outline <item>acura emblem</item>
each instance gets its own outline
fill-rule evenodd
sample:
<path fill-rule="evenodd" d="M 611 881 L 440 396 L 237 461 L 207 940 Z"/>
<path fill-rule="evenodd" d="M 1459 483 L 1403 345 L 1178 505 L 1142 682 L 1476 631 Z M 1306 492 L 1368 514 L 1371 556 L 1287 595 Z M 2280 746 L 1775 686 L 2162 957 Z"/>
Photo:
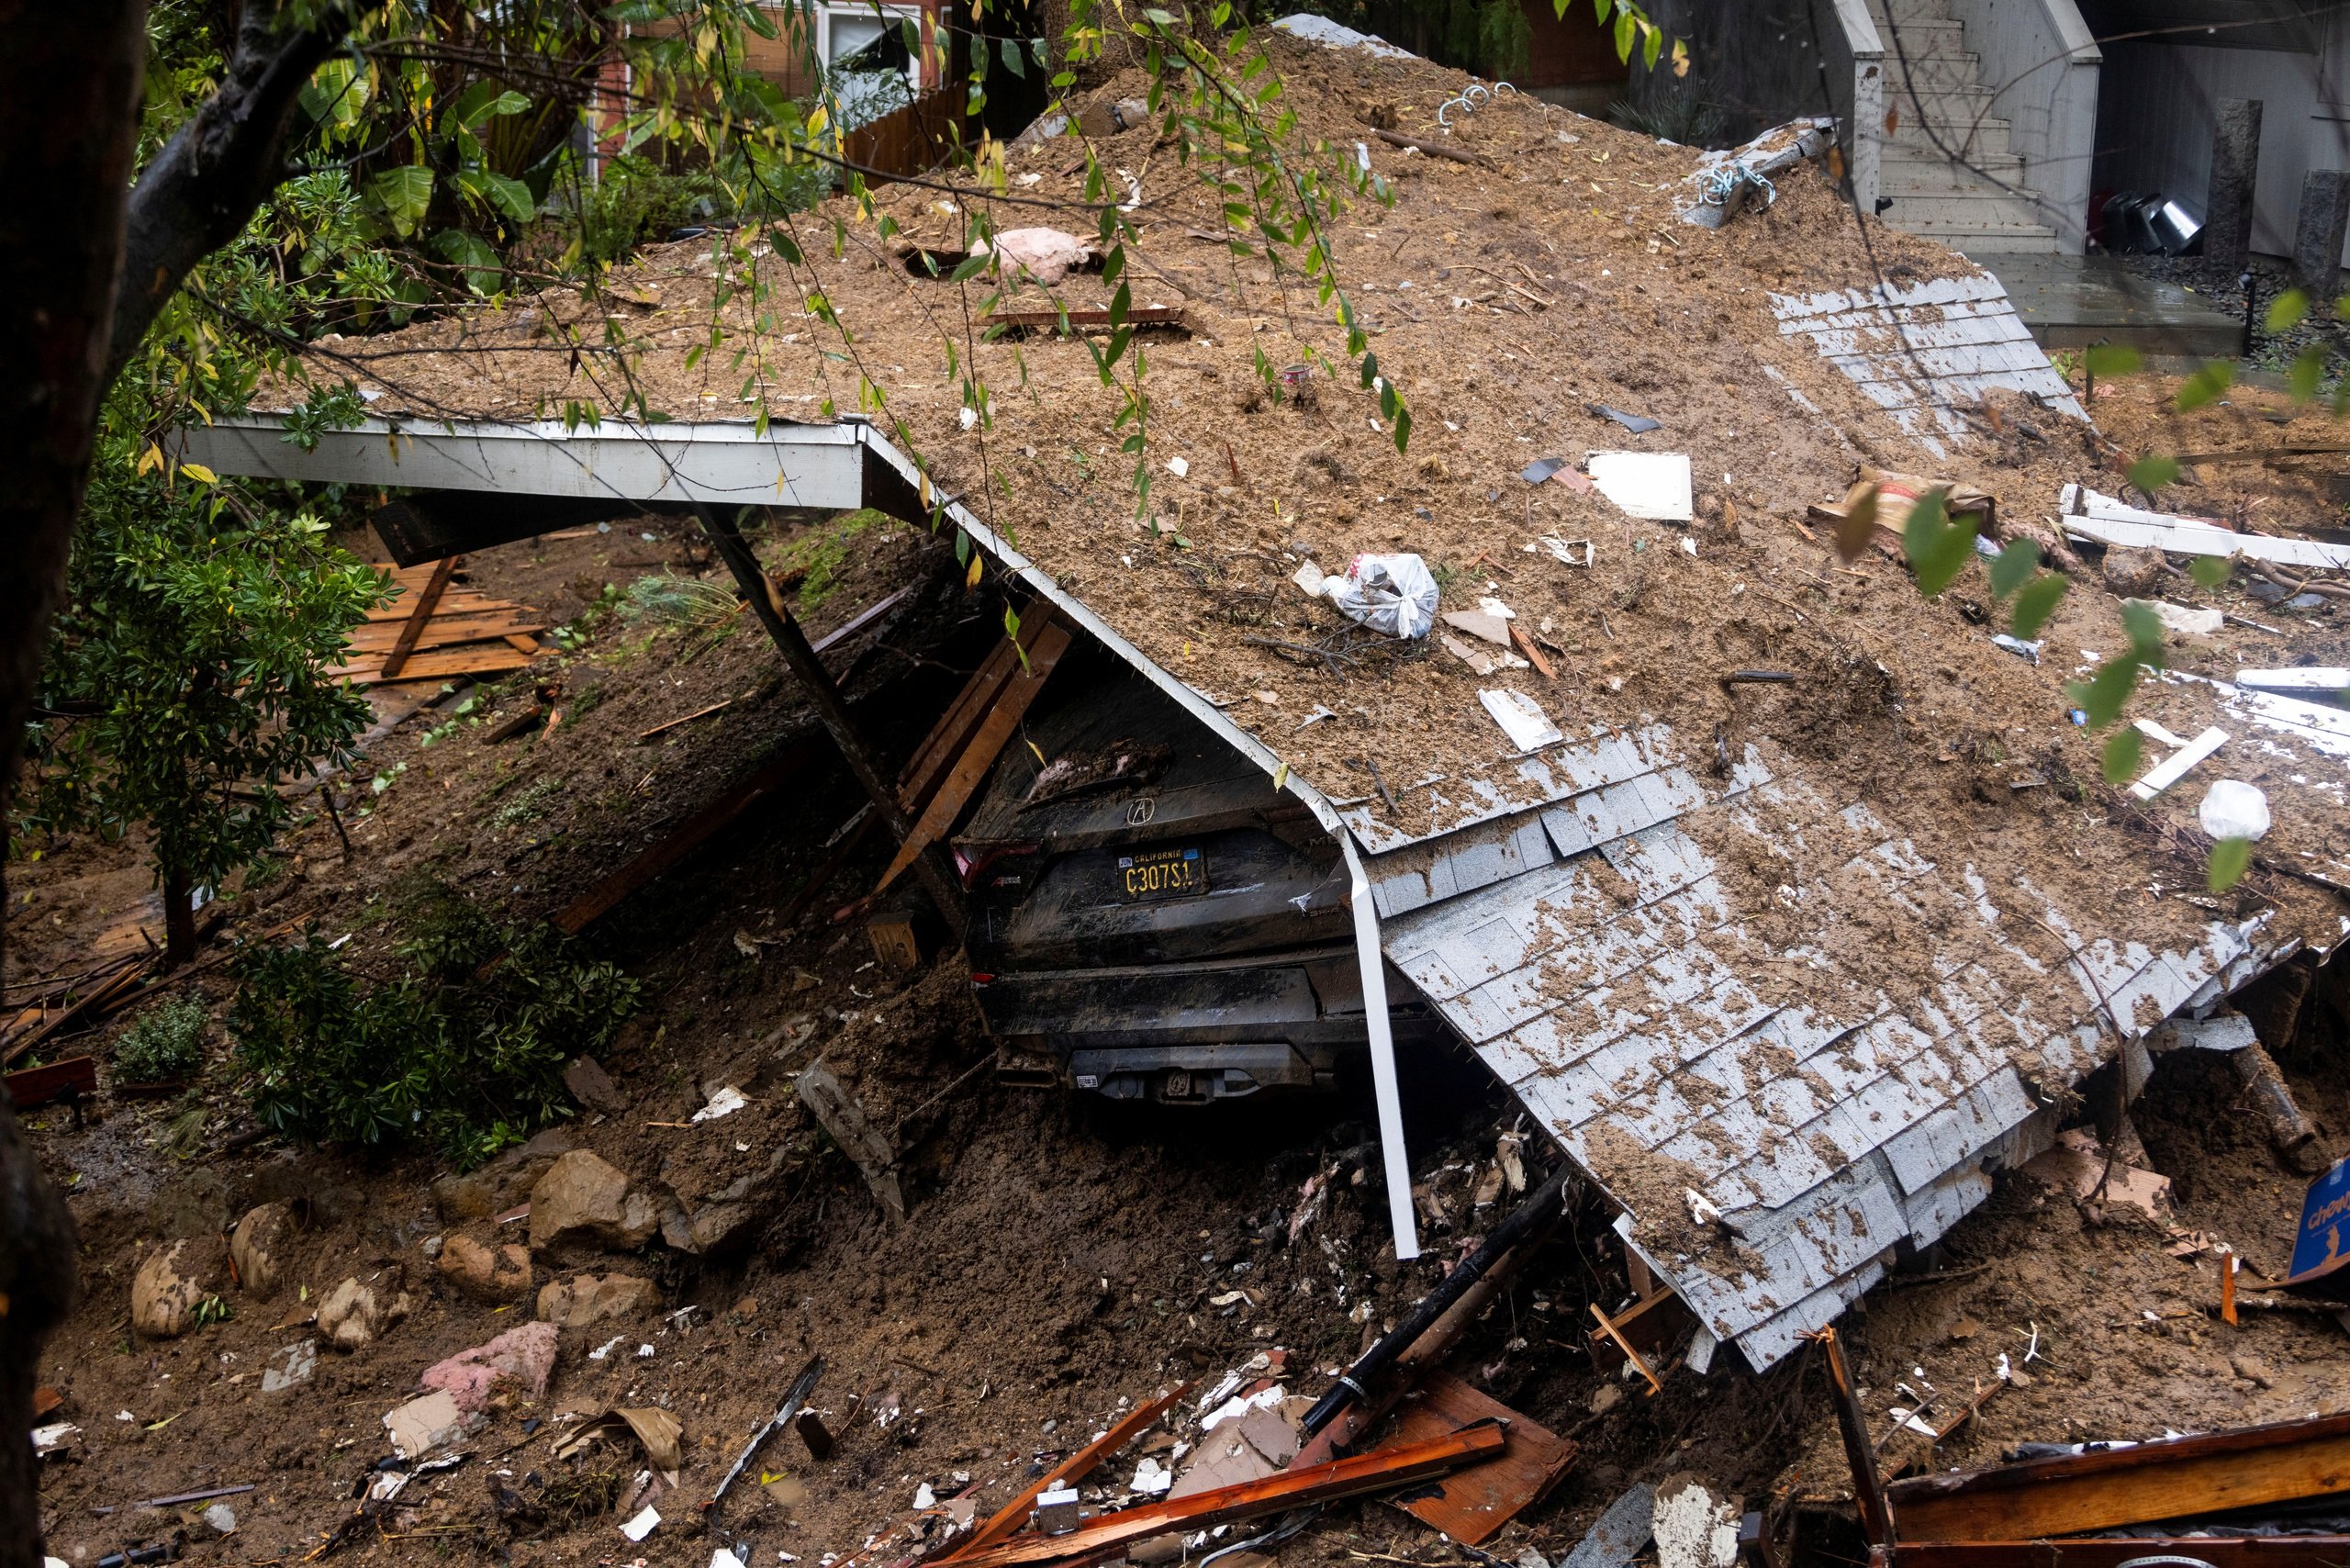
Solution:
<path fill-rule="evenodd" d="M 1156 802 L 1153 797 L 1144 797 L 1130 802 L 1126 813 L 1126 825 L 1137 827 L 1149 823 L 1155 815 Z"/>

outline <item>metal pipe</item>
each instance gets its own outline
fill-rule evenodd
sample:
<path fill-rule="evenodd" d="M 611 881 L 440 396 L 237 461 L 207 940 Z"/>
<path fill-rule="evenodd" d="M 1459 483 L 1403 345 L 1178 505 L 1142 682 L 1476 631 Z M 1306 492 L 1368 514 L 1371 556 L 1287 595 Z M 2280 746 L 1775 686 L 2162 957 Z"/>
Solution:
<path fill-rule="evenodd" d="M 1350 1404 L 1367 1397 L 1367 1385 L 1387 1369 L 1505 1255 L 1538 1226 L 1561 1213 L 1572 1165 L 1562 1160 L 1558 1170 L 1491 1232 L 1472 1255 L 1459 1265 L 1407 1314 L 1404 1321 L 1363 1353 L 1306 1414 L 1301 1428 L 1307 1437 L 1316 1434 Z"/>

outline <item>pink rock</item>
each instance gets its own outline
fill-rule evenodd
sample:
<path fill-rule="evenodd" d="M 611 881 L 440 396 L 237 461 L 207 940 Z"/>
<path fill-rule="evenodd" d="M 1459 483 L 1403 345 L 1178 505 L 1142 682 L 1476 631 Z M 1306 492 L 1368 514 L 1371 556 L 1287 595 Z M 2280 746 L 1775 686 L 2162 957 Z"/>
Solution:
<path fill-rule="evenodd" d="M 554 1364 L 559 1334 L 554 1323 L 535 1321 L 510 1329 L 484 1345 L 459 1353 L 426 1370 L 420 1382 L 423 1388 L 447 1391 L 465 1414 L 478 1413 L 488 1405 L 499 1379 L 509 1379 L 528 1399 L 543 1397 Z"/>

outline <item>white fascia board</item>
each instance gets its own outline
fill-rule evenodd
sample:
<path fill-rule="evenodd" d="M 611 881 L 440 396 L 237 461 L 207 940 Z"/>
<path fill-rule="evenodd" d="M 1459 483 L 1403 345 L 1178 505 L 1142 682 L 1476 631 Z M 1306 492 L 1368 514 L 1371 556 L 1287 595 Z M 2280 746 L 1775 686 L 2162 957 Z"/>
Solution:
<path fill-rule="evenodd" d="M 856 425 L 770 425 L 763 435 L 750 422 L 641 424 L 610 421 L 568 429 L 562 421 L 386 420 L 372 417 L 352 429 L 322 432 L 309 452 L 290 442 L 276 419 L 244 416 L 174 431 L 177 457 L 219 473 L 317 482 L 651 502 L 759 505 L 853 510 L 863 503 L 863 462 Z"/>

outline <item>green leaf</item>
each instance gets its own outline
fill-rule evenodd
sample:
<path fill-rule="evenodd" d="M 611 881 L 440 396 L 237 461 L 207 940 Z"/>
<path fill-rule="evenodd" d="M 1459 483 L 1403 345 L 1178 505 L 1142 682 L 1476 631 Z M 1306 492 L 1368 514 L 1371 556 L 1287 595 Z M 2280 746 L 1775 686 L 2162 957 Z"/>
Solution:
<path fill-rule="evenodd" d="M 2180 470 L 2177 461 L 2168 455 L 2150 454 L 2132 463 L 2128 469 L 2128 477 L 2131 484 L 2150 494 L 2177 481 Z"/>
<path fill-rule="evenodd" d="M 1413 423 L 1409 409 L 1399 405 L 1393 416 L 1393 441 L 1400 455 L 1406 453 Z"/>
<path fill-rule="evenodd" d="M 2303 403 L 2310 401 L 2316 395 L 2322 378 L 2325 360 L 2325 351 L 2321 345 L 2311 344 L 2298 354 L 2288 370 L 2288 388 L 2295 402 Z"/>
<path fill-rule="evenodd" d="M 431 169 L 416 165 L 405 165 L 381 172 L 371 184 L 370 192 L 383 207 L 397 234 L 404 238 L 411 235 L 426 216 L 431 197 L 433 176 Z"/>
<path fill-rule="evenodd" d="M 1636 23 L 1628 9 L 1618 9 L 1614 27 L 1614 44 L 1619 62 L 1628 64 L 1637 34 Z"/>
<path fill-rule="evenodd" d="M 2109 377 L 2132 374 L 2139 370 L 2143 363 L 2141 353 L 2135 349 L 2125 345 L 2100 343 L 2091 345 L 2085 351 L 2084 359 L 2087 369 L 2092 376 Z"/>
<path fill-rule="evenodd" d="M 2143 748 L 2143 735 L 2134 726 L 2125 726 L 2115 733 L 2104 745 L 2101 762 L 2103 776 L 2108 783 L 2120 784 L 2135 778 L 2140 771 Z"/>
<path fill-rule="evenodd" d="M 1647 32 L 1644 52 L 1644 66 L 1653 72 L 1660 57 L 1664 40 L 1664 34 L 1661 28 L 1651 28 Z"/>
<path fill-rule="evenodd" d="M 494 292 L 503 277 L 503 266 L 496 252 L 478 237 L 460 230 L 449 230 L 437 235 L 433 242 L 436 252 L 465 271 L 467 286 L 476 292 L 486 295 Z"/>
<path fill-rule="evenodd" d="M 1971 556 L 1977 526 L 1973 513 L 1955 523 L 1945 523 L 1946 490 L 1939 487 L 1918 498 L 1904 527 L 1904 547 L 1920 592 L 1930 599 L 1943 590 L 1957 576 Z"/>
<path fill-rule="evenodd" d="M 1992 564 L 1988 575 L 1990 589 L 1995 599 L 2004 600 L 2030 579 L 2039 566 L 2040 552 L 2036 543 L 2028 539 L 2019 538 L 2009 543 Z"/>
<path fill-rule="evenodd" d="M 2133 658 L 2122 657 L 2107 662 L 2090 681 L 2067 683 L 2066 692 L 2082 711 L 2090 728 L 2101 728 L 2114 722 L 2135 686 L 2143 665 Z"/>
<path fill-rule="evenodd" d="M 2248 872 L 2252 850 L 2252 840 L 2239 837 L 2221 840 L 2214 846 L 2207 866 L 2207 886 L 2212 893 L 2223 892 L 2233 887 Z"/>
<path fill-rule="evenodd" d="M 2232 361 L 2214 360 L 2207 363 L 2183 383 L 2174 402 L 2179 411 L 2188 411 L 2210 404 L 2223 397 L 2232 385 L 2234 370 Z"/>
<path fill-rule="evenodd" d="M 460 176 L 460 181 L 473 194 L 516 224 L 527 224 L 535 215 L 536 204 L 528 186 L 521 181 L 485 171 Z"/>
<path fill-rule="evenodd" d="M 1024 80 L 1026 73 L 1024 43 L 1018 39 L 1005 38 L 999 40 L 999 52 L 1006 68 L 1014 77 Z"/>
<path fill-rule="evenodd" d="M 2200 587 L 2208 590 L 2217 589 L 2225 584 L 2232 574 L 2233 557 L 2199 555 L 2190 560 L 2189 570 L 2192 579 Z"/>
<path fill-rule="evenodd" d="M 2011 620 L 2010 634 L 2026 641 L 2035 639 L 2052 616 L 2070 585 L 2065 577 L 2052 573 L 2043 576 L 2030 584 L 2019 594 Z"/>
<path fill-rule="evenodd" d="M 2272 302 L 2266 315 L 2266 330 L 2273 334 L 2284 332 L 2300 323 L 2308 315 L 2310 301 L 2305 293 L 2298 288 L 2290 288 L 2277 296 Z"/>
<path fill-rule="evenodd" d="M 2143 602 L 2124 602 L 2121 608 L 2122 625 L 2130 643 L 2132 654 L 2142 662 L 2157 665 L 2162 662 L 2165 646 L 2163 622 L 2152 608 Z"/>

